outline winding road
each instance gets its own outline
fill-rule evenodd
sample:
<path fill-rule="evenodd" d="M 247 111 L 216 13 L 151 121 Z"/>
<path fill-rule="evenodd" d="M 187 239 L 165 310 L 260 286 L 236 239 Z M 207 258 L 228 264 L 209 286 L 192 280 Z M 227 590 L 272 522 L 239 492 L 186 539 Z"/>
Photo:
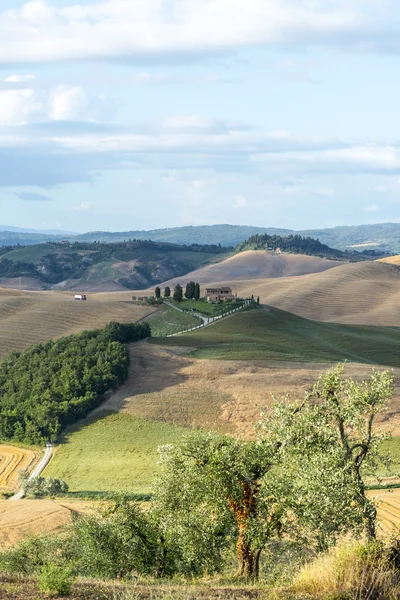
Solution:
<path fill-rule="evenodd" d="M 32 472 L 28 479 L 30 481 L 40 476 L 43 471 L 49 462 L 52 456 L 53 452 L 53 446 L 49 441 L 46 444 L 45 454 Z M 11 497 L 10 500 L 21 500 L 24 496 L 24 491 L 22 488 L 18 493 Z"/>

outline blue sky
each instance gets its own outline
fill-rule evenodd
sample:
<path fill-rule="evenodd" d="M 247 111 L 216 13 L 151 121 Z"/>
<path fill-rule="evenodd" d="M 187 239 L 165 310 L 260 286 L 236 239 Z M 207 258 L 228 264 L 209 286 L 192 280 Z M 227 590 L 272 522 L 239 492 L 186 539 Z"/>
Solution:
<path fill-rule="evenodd" d="M 2 0 L 0 14 L 0 224 L 47 229 L 61 228 L 76 231 L 145 229 L 193 224 L 233 223 L 298 229 L 400 220 L 400 2 L 393 0 L 156 0 L 46 0 L 26 2 Z"/>

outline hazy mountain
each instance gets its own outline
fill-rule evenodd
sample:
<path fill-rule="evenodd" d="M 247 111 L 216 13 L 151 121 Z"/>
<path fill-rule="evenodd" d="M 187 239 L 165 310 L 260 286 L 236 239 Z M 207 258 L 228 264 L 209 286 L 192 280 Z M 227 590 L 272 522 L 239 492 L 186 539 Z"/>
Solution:
<path fill-rule="evenodd" d="M 157 242 L 166 242 L 184 245 L 196 243 L 209 245 L 220 244 L 225 247 L 236 246 L 256 234 L 280 235 L 284 236 L 296 233 L 314 238 L 331 247 L 341 250 L 355 249 L 361 251 L 365 249 L 375 249 L 380 252 L 400 253 L 400 223 L 384 223 L 380 224 L 352 226 L 341 226 L 333 228 L 302 230 L 298 231 L 268 227 L 262 227 L 224 224 L 207 226 L 190 226 L 160 229 L 146 231 L 142 230 L 133 230 L 122 232 L 90 232 L 83 234 L 72 234 L 54 230 L 41 233 L 35 230 L 30 231 L 19 228 L 0 226 L 0 246 L 9 245 L 30 245 L 48 241 L 58 241 L 62 239 L 68 239 L 72 241 L 89 242 L 100 241 L 110 243 L 132 240 L 151 240 Z"/>

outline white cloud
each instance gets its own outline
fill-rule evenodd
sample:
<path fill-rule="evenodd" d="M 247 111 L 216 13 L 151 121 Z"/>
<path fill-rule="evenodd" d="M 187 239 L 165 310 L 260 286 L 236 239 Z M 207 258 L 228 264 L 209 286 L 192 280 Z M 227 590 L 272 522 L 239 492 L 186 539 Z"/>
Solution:
<path fill-rule="evenodd" d="M 36 79 L 35 75 L 31 74 L 16 74 L 8 77 L 4 79 L 4 82 L 9 83 L 22 83 L 35 80 Z"/>
<path fill-rule="evenodd" d="M 239 47 L 278 44 L 309 46 L 314 45 L 356 45 L 369 50 L 389 47 L 399 50 L 398 36 L 399 29 L 384 4 L 338 0 L 317 0 L 310 2 L 303 0 L 208 0 L 109 0 L 59 7 L 44 0 L 34 0 L 24 4 L 21 8 L 0 13 L 0 64 L 20 64 L 89 59 L 135 59 L 140 62 L 146 57 L 156 57 L 163 62 L 171 55 L 217 53 Z"/>
<path fill-rule="evenodd" d="M 364 207 L 364 210 L 368 212 L 375 212 L 379 210 L 379 206 L 375 204 L 371 204 Z"/>
<path fill-rule="evenodd" d="M 60 120 L 79 120 L 83 118 L 88 105 L 88 102 L 86 93 L 80 86 L 70 86 L 63 84 L 59 84 L 51 93 L 49 99 L 50 112 L 49 113 L 50 118 L 57 121 Z"/>
<path fill-rule="evenodd" d="M 0 90 L 0 126 L 9 125 L 23 125 L 28 123 L 33 119 L 42 115 L 44 110 L 44 106 L 42 101 L 33 89 L 15 89 L 11 90 Z"/>

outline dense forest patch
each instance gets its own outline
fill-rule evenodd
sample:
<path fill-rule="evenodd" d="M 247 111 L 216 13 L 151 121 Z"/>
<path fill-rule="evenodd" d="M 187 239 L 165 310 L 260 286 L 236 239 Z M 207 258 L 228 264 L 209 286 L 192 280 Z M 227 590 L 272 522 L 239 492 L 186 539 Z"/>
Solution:
<path fill-rule="evenodd" d="M 149 324 L 128 324 L 110 323 L 104 329 L 84 332 L 57 340 L 35 345 L 20 353 L 13 353 L 0 364 L 0 439 L 39 444 L 47 440 L 55 441 L 63 428 L 87 415 L 93 408 L 99 404 L 105 391 L 121 384 L 128 375 L 129 355 L 124 343 L 132 342 L 150 335 Z"/>
<path fill-rule="evenodd" d="M 247 250 L 269 250 L 274 251 L 279 250 L 292 253 L 315 256 L 326 258 L 342 260 L 347 260 L 353 257 L 358 260 L 362 257 L 357 253 L 344 252 L 330 247 L 311 237 L 304 237 L 301 235 L 289 235 L 284 237 L 280 235 L 258 234 L 252 236 L 247 240 L 238 245 L 237 250 L 240 252 Z"/>

